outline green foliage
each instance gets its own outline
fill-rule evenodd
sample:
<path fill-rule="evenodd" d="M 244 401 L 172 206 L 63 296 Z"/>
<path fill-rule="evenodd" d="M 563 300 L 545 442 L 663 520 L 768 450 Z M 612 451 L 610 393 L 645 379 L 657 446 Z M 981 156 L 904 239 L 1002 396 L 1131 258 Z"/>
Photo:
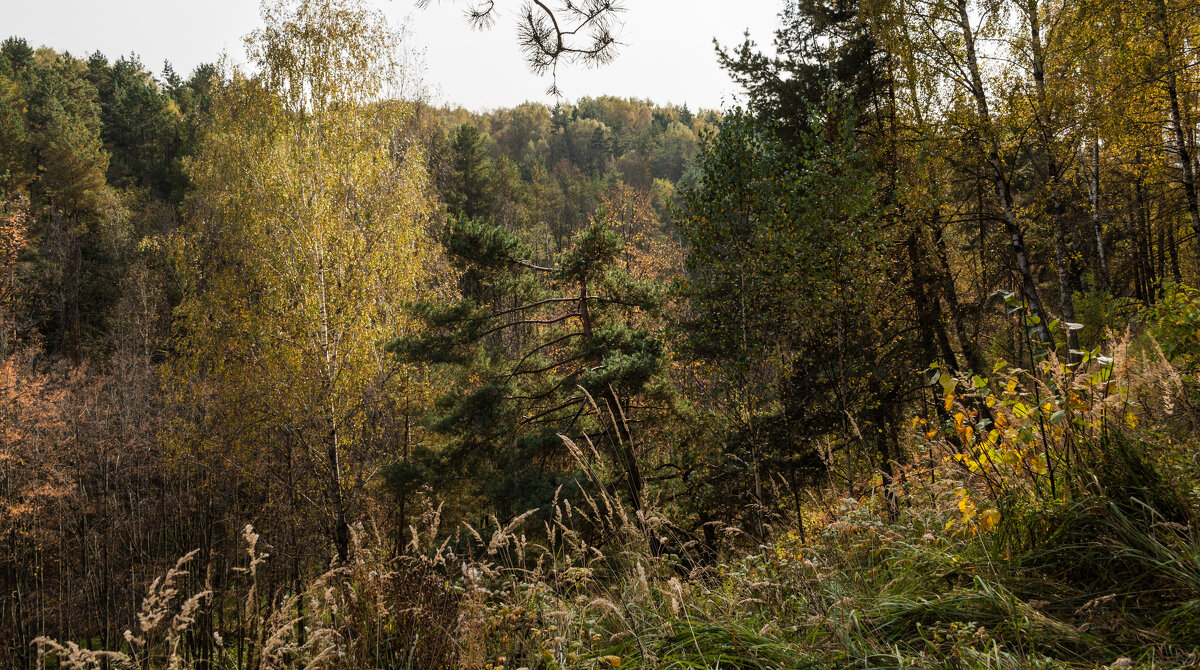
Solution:
<path fill-rule="evenodd" d="M 161 247 L 154 241 L 172 225 L 186 185 L 182 169 L 184 158 L 191 153 L 213 85 L 212 68 L 199 68 L 190 81 L 177 81 L 165 91 L 133 56 L 111 64 L 99 53 L 84 61 L 45 49 L 34 51 L 22 40 L 11 37 L 0 51 L 0 199 L 28 197 L 33 215 L 30 243 L 17 279 L 26 295 L 17 316 L 19 338 L 25 342 L 45 338 L 53 352 L 77 357 L 132 346 L 131 330 L 112 326 L 133 320 L 153 325 L 136 336 L 143 351 L 158 350 L 165 340 L 167 300 L 165 264 L 140 250 Z M 137 305 L 128 293 L 138 284 Z M 187 109 L 181 114 L 178 101 L 187 98 Z"/>
<path fill-rule="evenodd" d="M 577 236 L 573 247 L 559 256 L 553 268 L 536 265 L 521 256 L 527 251 L 511 233 L 477 219 L 455 219 L 448 224 L 441 237 L 444 252 L 460 274 L 460 299 L 446 307 L 427 304 L 418 309 L 426 327 L 423 332 L 394 340 L 389 348 L 406 360 L 438 364 L 453 381 L 450 391 L 439 398 L 429 426 L 444 442 L 424 466 L 440 489 L 465 486 L 471 499 L 483 495 L 493 513 L 509 517 L 533 508 L 546 512 L 563 484 L 568 485 L 567 497 L 577 495 L 571 460 L 559 432 L 583 441 L 590 436 L 620 443 L 628 437 L 607 436 L 591 410 L 620 412 L 630 398 L 637 397 L 661 371 L 663 348 L 657 336 L 630 324 L 647 294 L 618 264 L 624 245 L 606 221 L 596 220 Z"/>
<path fill-rule="evenodd" d="M 621 239 L 607 222 L 594 222 L 581 232 L 576 239 L 574 247 L 561 255 L 556 271 L 557 278 L 561 283 L 585 285 L 595 282 L 614 266 L 622 249 Z"/>
<path fill-rule="evenodd" d="M 1194 370 L 1200 359 L 1200 291 L 1190 287 L 1168 284 L 1156 304 L 1148 310 L 1146 316 L 1151 325 L 1150 332 L 1169 359 L 1177 362 L 1186 370 Z"/>
<path fill-rule="evenodd" d="M 163 382 L 137 406 L 101 407 L 68 387 L 81 368 L 63 364 L 62 400 L 0 360 L 0 409 L 17 420 L 0 428 L 12 566 L 32 556 L 34 569 L 0 577 L 2 663 L 32 652 L 27 639 L 9 642 L 9 623 L 88 636 L 88 650 L 40 639 L 35 650 L 92 664 L 123 659 L 90 650 L 96 630 L 127 645 L 139 667 L 198 665 L 523 668 L 1044 668 L 1193 664 L 1200 639 L 1199 418 L 1200 304 L 1193 247 L 1200 232 L 1194 173 L 1196 84 L 1189 57 L 1200 16 L 1186 0 L 1136 0 L 1120 4 L 793 0 L 785 2 L 772 56 L 748 40 L 718 59 L 747 92 L 747 108 L 718 113 L 606 96 L 478 113 L 385 99 L 395 80 L 395 35 L 365 0 L 269 0 L 248 43 L 252 70 L 199 68 L 186 80 L 168 67 L 157 81 L 136 57 L 78 59 L 13 38 L 0 45 L 0 212 L 4 238 L 4 353 L 24 348 L 29 370 L 49 366 L 31 347 L 102 365 L 119 388 L 129 366 Z M 149 586 L 154 619 L 133 619 L 127 581 L 185 541 L 202 546 L 213 592 L 176 604 L 178 570 Z M 281 561 L 259 591 L 254 531 L 246 568 L 227 576 L 229 528 L 252 515 Z M 131 434 L 162 459 L 163 469 L 123 476 Z M 86 452 L 90 415 L 120 414 Z M 169 429 L 131 427 L 154 412 L 171 413 Z M 104 621 L 70 604 L 104 602 Z M 126 619 L 148 635 L 118 636 Z"/>
<path fill-rule="evenodd" d="M 600 362 L 581 376 L 580 385 L 594 396 L 604 395 L 611 389 L 621 396 L 633 395 L 648 385 L 661 369 L 663 353 L 663 343 L 655 334 L 639 329 L 632 328 L 622 322 L 606 323 L 593 331 L 591 344 L 588 348 L 587 358 Z"/>
<path fill-rule="evenodd" d="M 515 261 L 525 255 L 525 250 L 519 239 L 511 233 L 478 219 L 466 218 L 456 218 L 451 220 L 441 235 L 441 244 L 448 258 L 464 271 L 464 278 L 477 282 L 493 282 L 513 272 Z"/>
<path fill-rule="evenodd" d="M 490 188 L 490 172 L 491 164 L 478 129 L 471 124 L 463 124 L 456 129 L 450 144 L 452 179 L 444 195 L 451 211 L 466 217 L 479 217 L 489 212 Z"/>
<path fill-rule="evenodd" d="M 728 115 L 701 155 L 699 184 L 685 193 L 685 217 L 678 222 L 688 249 L 688 294 L 698 315 L 691 323 L 697 348 L 745 360 L 756 350 L 803 339 L 823 322 L 813 312 L 836 315 L 862 296 L 857 283 L 868 280 L 880 261 L 872 191 L 867 172 L 850 145 L 831 147 L 816 143 L 806 153 L 794 154 L 780 143 L 770 125 L 736 112 Z"/>
<path fill-rule="evenodd" d="M 809 478 L 808 467 L 817 462 L 812 443 L 849 427 L 847 417 L 858 426 L 857 440 L 868 434 L 885 459 L 898 452 L 887 439 L 891 395 L 905 382 L 887 370 L 906 365 L 904 359 L 884 359 L 891 326 L 880 312 L 895 299 L 894 289 L 882 281 L 886 241 L 867 162 L 847 133 L 834 145 L 812 135 L 796 150 L 785 145 L 774 125 L 735 110 L 720 123 L 719 133 L 706 140 L 698 160 L 696 186 L 684 190 L 684 208 L 677 222 L 687 248 L 686 277 L 681 289 L 688 306 L 683 327 L 689 355 L 716 366 L 710 382 L 720 389 L 705 421 L 722 421 L 728 438 L 723 451 L 711 456 L 720 471 L 739 461 L 752 463 L 749 473 L 736 478 L 744 496 L 762 505 L 761 487 L 750 488 L 764 466 L 783 469 L 794 483 Z"/>
<path fill-rule="evenodd" d="M 1109 293 L 1096 291 L 1075 294 L 1074 303 L 1077 321 L 1084 327 L 1078 330 L 1080 348 L 1087 350 L 1093 349 L 1103 343 L 1110 333 L 1120 333 L 1130 326 L 1140 310 L 1140 304 L 1132 298 L 1113 296 Z"/>
<path fill-rule="evenodd" d="M 427 110 L 440 127 L 431 131 L 431 170 L 451 217 L 486 219 L 519 236 L 531 250 L 530 258 L 549 266 L 557 254 L 565 250 L 594 217 L 603 199 L 621 184 L 648 190 L 657 178 L 673 184 L 684 178 L 696 153 L 699 133 L 716 118 L 713 112 L 695 115 L 676 107 L 655 106 L 647 101 L 603 97 L 581 99 L 576 105 L 551 107 L 533 103 L 476 115 L 460 109 Z M 667 215 L 665 206 L 659 214 L 664 221 Z"/>
<path fill-rule="evenodd" d="M 288 449 L 288 463 L 297 463 L 297 476 L 288 493 L 315 502 L 306 512 L 323 518 L 342 562 L 349 552 L 348 515 L 353 515 L 368 473 L 376 472 L 386 447 L 411 441 L 405 408 L 420 407 L 426 388 L 413 382 L 418 373 L 382 351 L 386 339 L 419 326 L 408 309 L 425 277 L 441 270 L 426 228 L 433 210 L 421 146 L 403 141 L 409 107 L 373 104 L 392 76 L 390 35 L 384 19 L 353 0 L 326 0 L 271 6 L 268 25 L 247 44 L 259 68 L 253 77 L 234 69 L 212 105 L 212 120 L 189 171 L 193 189 L 184 225 L 172 237 L 172 254 L 184 294 L 176 313 L 175 355 L 167 367 L 168 384 L 178 401 L 205 408 L 206 430 L 174 436 L 185 453 L 203 452 L 219 444 L 248 471 L 257 468 L 276 446 Z"/>
<path fill-rule="evenodd" d="M 88 59 L 88 79 L 97 89 L 102 121 L 102 139 L 112 155 L 107 175 L 108 183 L 118 187 L 132 184 L 151 189 L 161 197 L 181 196 L 182 176 L 180 170 L 178 138 L 185 121 L 169 94 L 159 86 L 136 58 L 120 58 L 111 67 L 101 54 L 95 53 Z"/>

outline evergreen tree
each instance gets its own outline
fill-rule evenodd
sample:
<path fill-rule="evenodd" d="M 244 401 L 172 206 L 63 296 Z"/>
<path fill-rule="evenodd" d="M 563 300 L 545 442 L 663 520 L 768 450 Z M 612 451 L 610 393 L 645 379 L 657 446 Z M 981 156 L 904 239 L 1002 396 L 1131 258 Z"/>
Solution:
<path fill-rule="evenodd" d="M 445 197 L 451 212 L 468 217 L 484 216 L 489 210 L 490 160 L 480 132 L 474 125 L 462 124 L 454 133 L 450 146 L 452 179 Z"/>
<path fill-rule="evenodd" d="M 699 158 L 699 182 L 684 192 L 684 209 L 677 223 L 687 248 L 685 295 L 689 318 L 682 324 L 690 355 L 713 363 L 717 372 L 707 393 L 708 421 L 725 421 L 725 444 L 710 455 L 711 481 L 720 484 L 733 509 L 751 512 L 772 506 L 764 480 L 770 472 L 785 472 L 793 491 L 823 471 L 813 445 L 827 435 L 852 433 L 848 420 L 873 441 L 885 460 L 900 453 L 889 436 L 896 424 L 893 401 L 899 389 L 883 372 L 882 308 L 895 298 L 886 280 L 886 238 L 877 213 L 869 163 L 844 129 L 841 144 L 829 145 L 812 135 L 803 150 L 790 149 L 780 138 L 778 126 L 736 110 L 722 121 L 719 133 L 706 143 Z M 746 526 L 762 533 L 765 519 L 752 512 Z M 732 478 L 726 470 L 732 463 L 746 471 Z"/>
<path fill-rule="evenodd" d="M 420 307 L 429 333 L 396 340 L 392 349 L 408 360 L 440 364 L 454 377 L 453 390 L 439 400 L 431 428 L 445 439 L 444 449 L 427 451 L 415 464 L 402 464 L 391 471 L 393 487 L 410 486 L 418 475 L 435 479 L 442 486 L 461 484 L 503 517 L 537 508 L 546 512 L 560 486 L 574 487 L 576 465 L 559 434 L 604 445 L 614 471 L 621 473 L 623 487 L 635 509 L 642 505 L 644 486 L 637 457 L 623 421 L 611 417 L 638 420 L 630 400 L 647 392 L 659 372 L 662 345 L 653 334 L 630 324 L 636 312 L 655 307 L 651 289 L 619 267 L 624 245 L 602 218 L 577 235 L 574 246 L 559 256 L 553 268 L 528 262 L 529 252 L 512 234 L 474 218 L 453 221 L 442 236 L 444 252 L 459 272 L 461 300 L 447 305 L 425 304 Z"/>

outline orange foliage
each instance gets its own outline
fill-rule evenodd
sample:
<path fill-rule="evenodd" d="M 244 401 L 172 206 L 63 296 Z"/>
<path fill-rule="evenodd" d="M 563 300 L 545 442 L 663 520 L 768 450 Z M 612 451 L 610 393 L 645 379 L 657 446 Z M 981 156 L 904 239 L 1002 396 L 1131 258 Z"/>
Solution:
<path fill-rule="evenodd" d="M 66 474 L 64 449 L 68 428 L 64 408 L 66 393 L 64 385 L 53 383 L 49 375 L 39 373 L 34 367 L 30 355 L 11 355 L 0 363 L 0 500 L 0 536 L 6 537 L 13 533 L 27 535 L 40 512 L 71 492 L 74 487 Z"/>
<path fill-rule="evenodd" d="M 607 216 L 624 242 L 627 268 L 634 277 L 643 280 L 665 280 L 678 275 L 684 264 L 684 250 L 677 237 L 660 218 L 653 205 L 650 195 L 623 183 L 619 183 L 607 192 L 602 199 L 599 216 Z"/>
<path fill-rule="evenodd" d="M 12 319 L 12 302 L 16 292 L 16 272 L 19 255 L 28 243 L 27 230 L 29 219 L 28 209 L 29 203 L 28 198 L 21 196 L 0 203 L 0 324 Z"/>

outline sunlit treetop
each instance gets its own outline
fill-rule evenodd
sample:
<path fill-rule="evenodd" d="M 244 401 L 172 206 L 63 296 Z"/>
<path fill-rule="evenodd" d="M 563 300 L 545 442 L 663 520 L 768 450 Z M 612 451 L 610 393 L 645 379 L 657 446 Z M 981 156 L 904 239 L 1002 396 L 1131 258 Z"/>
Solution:
<path fill-rule="evenodd" d="M 290 111 L 297 113 L 320 113 L 340 103 L 368 103 L 384 94 L 395 80 L 399 34 L 391 29 L 382 12 L 369 10 L 361 0 L 314 1 L 310 0 L 276 0 L 263 2 L 262 9 L 264 27 L 246 37 L 248 54 L 270 90 L 277 91 Z"/>

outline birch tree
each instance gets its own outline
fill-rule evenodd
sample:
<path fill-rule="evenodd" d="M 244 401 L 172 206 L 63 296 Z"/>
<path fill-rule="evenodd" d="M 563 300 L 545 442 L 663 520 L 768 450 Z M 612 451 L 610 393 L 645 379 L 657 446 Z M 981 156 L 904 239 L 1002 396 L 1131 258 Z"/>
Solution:
<path fill-rule="evenodd" d="M 406 106 L 379 101 L 393 75 L 394 38 L 381 14 L 368 12 L 358 0 L 303 0 L 264 6 L 265 27 L 248 38 L 249 54 L 258 72 L 228 71 L 229 85 L 216 98 L 213 123 L 190 172 L 195 185 L 189 217 L 175 245 L 185 296 L 176 313 L 176 347 L 180 355 L 171 372 L 183 396 L 201 404 L 205 415 L 195 443 L 237 459 L 247 472 L 280 481 L 289 495 L 318 511 L 342 562 L 349 556 L 349 525 L 359 498 L 382 453 L 399 438 L 380 432 L 380 418 L 414 389 L 411 371 L 382 350 L 383 340 L 413 328 L 404 304 L 412 299 L 433 258 L 424 227 L 431 209 L 424 158 L 403 133 Z"/>

